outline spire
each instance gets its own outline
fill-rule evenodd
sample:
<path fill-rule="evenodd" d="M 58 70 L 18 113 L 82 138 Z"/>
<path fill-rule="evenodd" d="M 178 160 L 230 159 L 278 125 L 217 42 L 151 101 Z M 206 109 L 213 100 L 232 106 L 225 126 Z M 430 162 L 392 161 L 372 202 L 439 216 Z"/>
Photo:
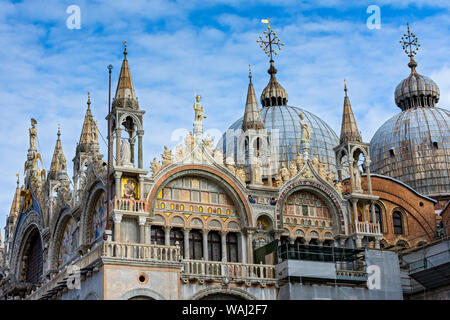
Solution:
<path fill-rule="evenodd" d="M 344 89 L 345 93 L 344 102 L 342 122 L 341 130 L 340 143 L 351 141 L 355 141 L 362 142 L 361 136 L 358 130 L 354 115 L 352 110 L 349 98 L 347 95 L 347 89 L 346 82 L 344 79 Z"/>
<path fill-rule="evenodd" d="M 66 175 L 67 175 L 66 168 L 66 159 L 62 149 L 62 146 L 60 138 L 61 134 L 60 130 L 60 126 L 58 125 L 57 139 L 53 155 L 49 173 L 48 172 L 48 177 L 47 179 L 55 180 L 59 179 L 59 178 L 61 174 Z"/>
<path fill-rule="evenodd" d="M 17 217 L 19 213 L 20 207 L 20 199 L 21 201 L 20 192 L 19 184 L 20 184 L 19 174 L 16 174 L 17 178 L 17 184 L 10 212 L 10 217 Z"/>
<path fill-rule="evenodd" d="M 123 41 L 124 47 L 124 57 L 121 69 L 118 83 L 115 96 L 113 103 L 113 108 L 126 108 L 139 109 L 139 107 L 134 88 L 132 81 L 130 70 L 127 58 L 127 54 L 126 41 Z"/>
<path fill-rule="evenodd" d="M 243 131 L 247 131 L 249 129 L 259 130 L 260 129 L 264 129 L 265 127 L 261 119 L 259 107 L 257 101 L 256 96 L 252 82 L 251 68 L 249 64 L 249 84 L 248 88 L 246 104 L 244 118 L 242 127 Z"/>
<path fill-rule="evenodd" d="M 91 146 L 98 147 L 98 138 L 97 125 L 92 115 L 90 107 L 91 103 L 90 97 L 90 93 L 88 92 L 87 108 L 80 138 L 79 143 L 77 147 L 81 152 L 91 152 Z"/>

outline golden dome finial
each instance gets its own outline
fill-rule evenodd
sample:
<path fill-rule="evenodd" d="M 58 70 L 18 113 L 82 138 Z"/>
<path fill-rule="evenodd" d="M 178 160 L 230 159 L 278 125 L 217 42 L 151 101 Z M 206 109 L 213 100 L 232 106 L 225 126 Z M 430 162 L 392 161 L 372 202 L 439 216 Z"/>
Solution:
<path fill-rule="evenodd" d="M 124 46 L 124 50 L 123 55 L 124 53 L 124 59 L 126 59 L 127 52 L 127 48 L 126 45 L 127 47 L 126 41 L 122 41 L 122 42 Z"/>
<path fill-rule="evenodd" d="M 270 61 L 273 61 L 273 57 L 272 54 L 278 55 L 277 50 L 281 50 L 281 47 L 284 46 L 284 43 L 281 43 L 279 38 L 275 32 L 270 28 L 269 19 L 262 19 L 261 21 L 262 23 L 266 23 L 268 26 L 268 30 L 263 32 L 264 35 L 267 40 L 263 40 L 262 36 L 259 36 L 259 39 L 255 42 L 260 43 L 260 47 L 263 48 L 264 51 L 267 56 L 270 57 Z"/>
<path fill-rule="evenodd" d="M 407 65 L 411 68 L 411 72 L 415 72 L 415 68 L 417 67 L 417 63 L 415 62 L 414 57 L 417 53 L 420 47 L 420 44 L 418 43 L 418 39 L 415 34 L 410 31 L 409 23 L 407 23 L 407 33 L 404 34 L 399 42 L 402 44 L 402 48 L 407 55 L 410 59 L 410 61 Z"/>

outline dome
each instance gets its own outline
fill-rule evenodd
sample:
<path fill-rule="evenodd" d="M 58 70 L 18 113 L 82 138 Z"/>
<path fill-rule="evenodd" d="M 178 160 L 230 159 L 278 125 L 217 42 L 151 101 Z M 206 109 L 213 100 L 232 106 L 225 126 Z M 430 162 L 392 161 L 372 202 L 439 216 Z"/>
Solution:
<path fill-rule="evenodd" d="M 372 161 L 371 166 L 372 172 L 393 177 L 409 185 L 422 194 L 430 196 L 448 194 L 450 193 L 450 111 L 434 107 L 414 107 L 405 110 L 386 121 L 377 131 L 370 142 L 370 152 Z"/>
<path fill-rule="evenodd" d="M 319 155 L 321 161 L 328 164 L 330 169 L 335 171 L 335 157 L 333 148 L 339 144 L 339 140 L 336 134 L 323 120 L 311 113 L 303 109 L 290 106 L 271 106 L 260 109 L 262 119 L 269 134 L 278 130 L 278 141 L 271 140 L 271 145 L 278 145 L 278 157 L 280 165 L 296 159 L 297 155 L 300 151 L 301 141 L 301 127 L 298 114 L 303 113 L 305 121 L 311 128 L 310 145 L 310 153 L 313 157 Z M 237 162 L 237 137 L 234 135 L 234 141 L 226 141 L 227 133 L 225 133 L 217 144 L 217 148 L 220 148 L 224 154 L 230 153 L 231 148 L 235 159 Z M 230 126 L 229 130 L 233 132 L 242 128 L 243 116 Z M 277 139 L 277 135 L 273 135 L 271 139 Z"/>
<path fill-rule="evenodd" d="M 439 88 L 435 82 L 431 79 L 422 75 L 418 74 L 415 68 L 417 64 L 412 58 L 411 61 L 408 65 L 411 69 L 411 74 L 397 86 L 395 90 L 395 104 L 403 110 L 415 107 L 434 107 L 439 100 L 440 94 Z"/>

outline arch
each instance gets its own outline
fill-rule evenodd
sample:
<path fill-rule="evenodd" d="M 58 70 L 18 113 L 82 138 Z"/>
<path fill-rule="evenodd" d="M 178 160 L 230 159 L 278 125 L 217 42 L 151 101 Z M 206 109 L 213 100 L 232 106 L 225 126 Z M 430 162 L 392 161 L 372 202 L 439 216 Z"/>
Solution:
<path fill-rule="evenodd" d="M 42 216 L 36 211 L 32 210 L 24 214 L 22 223 L 18 226 L 16 230 L 15 237 L 12 248 L 11 261 L 10 267 L 11 269 L 11 273 L 18 275 L 18 270 L 20 270 L 24 247 L 26 241 L 29 235 L 33 228 L 37 228 L 38 232 L 41 237 L 41 242 L 44 249 L 45 245 L 42 236 Z M 43 260 L 47 257 L 43 256 Z"/>
<path fill-rule="evenodd" d="M 143 130 L 143 127 L 141 121 L 136 115 L 132 113 L 124 112 L 120 117 L 118 122 L 117 123 L 117 127 L 121 128 L 127 117 L 131 117 L 136 125 L 138 130 Z"/>
<path fill-rule="evenodd" d="M 43 252 L 43 243 L 42 239 L 41 234 L 36 226 L 30 226 L 27 230 L 23 239 L 22 247 L 20 257 L 19 272 L 17 276 L 18 280 L 22 282 L 26 282 L 35 284 L 40 282 L 42 280 L 44 259 Z"/>
<path fill-rule="evenodd" d="M 307 180 L 298 180 L 287 186 L 280 194 L 276 206 L 276 213 L 282 228 L 283 226 L 283 208 L 289 196 L 298 191 L 305 191 L 314 193 L 322 198 L 327 205 L 332 215 L 333 229 L 336 234 L 345 233 L 345 226 L 346 220 L 339 199 L 335 194 L 335 190 L 330 190 L 325 186 L 315 181 Z"/>
<path fill-rule="evenodd" d="M 200 300 L 205 298 L 209 296 L 222 294 L 223 295 L 229 295 L 237 297 L 241 299 L 248 300 L 258 300 L 255 296 L 248 292 L 244 290 L 239 288 L 231 287 L 224 288 L 217 286 L 210 286 L 209 288 L 201 290 L 190 297 L 188 300 Z"/>
<path fill-rule="evenodd" d="M 218 230 L 222 230 L 222 225 L 220 221 L 216 219 L 211 219 L 208 224 L 208 228 Z"/>
<path fill-rule="evenodd" d="M 149 193 L 147 199 L 147 207 L 150 208 L 150 214 L 152 214 L 158 194 L 168 183 L 176 179 L 186 176 L 198 176 L 215 182 L 226 191 L 227 191 L 239 213 L 239 216 L 245 224 L 251 227 L 253 225 L 251 211 L 246 195 L 244 193 L 236 182 L 234 177 L 230 178 L 225 174 L 213 168 L 202 165 L 184 165 L 182 166 L 173 168 L 169 170 L 162 176 L 157 181 Z"/>
<path fill-rule="evenodd" d="M 197 217 L 191 217 L 190 222 L 189 220 L 189 225 L 194 228 L 203 228 L 204 226 L 204 224 L 202 220 Z"/>
<path fill-rule="evenodd" d="M 66 209 L 61 214 L 55 227 L 55 229 L 50 246 L 49 254 L 51 267 L 55 269 L 59 267 L 58 264 L 59 253 L 63 238 L 65 229 L 68 223 L 70 223 L 72 218 L 76 230 L 78 228 L 76 220 L 73 216 L 71 211 Z M 79 238 L 75 233 L 76 241 L 76 245 L 75 250 L 79 245 Z M 73 251 L 72 256 L 77 252 Z"/>
<path fill-rule="evenodd" d="M 319 239 L 319 237 L 320 237 L 318 232 L 315 230 L 310 230 L 308 234 L 311 239 Z"/>
<path fill-rule="evenodd" d="M 229 230 L 233 230 L 238 231 L 240 230 L 240 227 L 238 223 L 234 221 L 230 221 L 230 223 L 229 221 L 226 228 Z"/>
<path fill-rule="evenodd" d="M 106 191 L 104 186 L 101 182 L 97 181 L 90 185 L 89 192 L 90 195 L 87 201 L 81 217 L 81 226 L 80 230 L 82 233 L 82 243 L 86 245 L 91 245 L 94 241 L 93 236 L 91 231 L 93 222 L 93 212 L 98 200 L 102 195 L 106 196 Z"/>
<path fill-rule="evenodd" d="M 170 225 L 179 226 L 180 226 L 184 227 L 185 225 L 185 221 L 182 217 L 178 215 L 174 215 L 171 219 L 170 221 Z"/>
<path fill-rule="evenodd" d="M 273 221 L 271 217 L 267 214 L 263 213 L 261 214 L 259 214 L 256 219 L 256 227 L 260 230 L 265 231 L 269 231 L 273 229 Z"/>
<path fill-rule="evenodd" d="M 393 228 L 394 234 L 403 235 L 407 234 L 406 233 L 405 223 L 404 222 L 405 218 L 403 212 L 397 208 L 395 208 L 392 212 L 392 218 Z"/>
<path fill-rule="evenodd" d="M 154 220 L 152 224 L 159 225 L 159 224 L 164 225 L 166 224 L 166 218 L 159 214 L 155 214 L 154 216 Z"/>
<path fill-rule="evenodd" d="M 151 289 L 147 288 L 135 288 L 130 290 L 123 294 L 122 295 L 119 299 L 122 300 L 129 300 L 135 297 L 141 296 L 148 297 L 151 299 L 158 300 L 167 300 L 163 295 Z"/>

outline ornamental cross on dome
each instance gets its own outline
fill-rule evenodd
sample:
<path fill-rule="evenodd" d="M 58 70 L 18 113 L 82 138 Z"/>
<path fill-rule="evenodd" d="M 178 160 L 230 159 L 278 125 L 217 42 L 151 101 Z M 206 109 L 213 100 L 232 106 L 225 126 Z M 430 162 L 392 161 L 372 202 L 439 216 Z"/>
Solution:
<path fill-rule="evenodd" d="M 420 44 L 418 44 L 418 40 L 415 34 L 411 32 L 410 31 L 409 24 L 407 24 L 407 33 L 405 33 L 399 42 L 402 44 L 403 49 L 410 59 L 413 59 L 420 47 Z"/>
<path fill-rule="evenodd" d="M 268 26 L 268 30 L 263 32 L 265 36 L 265 40 L 260 36 L 259 35 L 259 39 L 255 42 L 260 43 L 260 47 L 263 48 L 264 51 L 267 56 L 270 57 L 270 60 L 273 61 L 272 53 L 273 54 L 277 55 L 277 50 L 281 50 L 281 47 L 284 46 L 284 43 L 281 43 L 280 40 L 275 32 L 270 28 L 269 19 L 262 19 L 261 21 L 262 23 L 266 23 Z"/>

